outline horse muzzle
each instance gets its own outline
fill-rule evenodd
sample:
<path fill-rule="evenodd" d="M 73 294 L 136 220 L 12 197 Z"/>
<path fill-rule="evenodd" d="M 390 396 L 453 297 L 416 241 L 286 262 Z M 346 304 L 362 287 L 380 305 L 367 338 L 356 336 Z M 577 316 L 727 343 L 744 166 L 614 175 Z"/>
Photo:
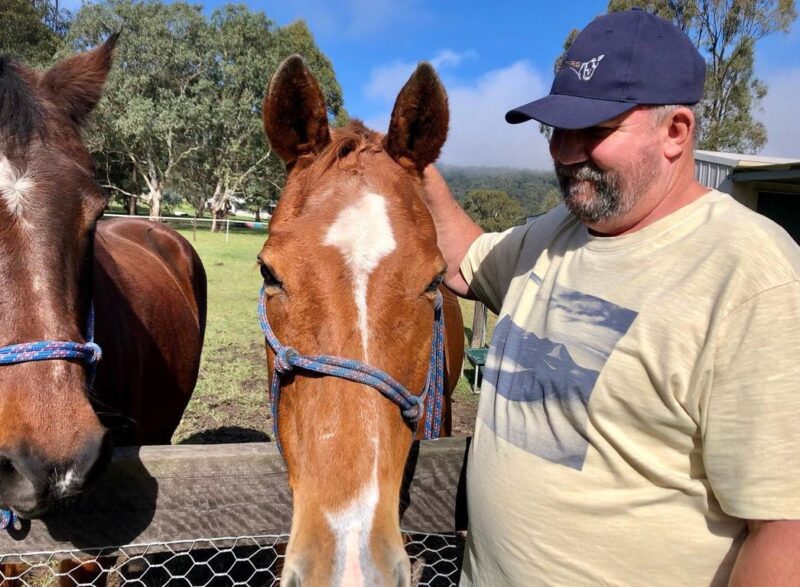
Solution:
<path fill-rule="evenodd" d="M 88 439 L 70 461 L 55 463 L 41 456 L 37 452 L 27 448 L 0 451 L 0 504 L 12 510 L 19 516 L 25 518 L 39 518 L 56 503 L 77 494 L 99 477 L 110 461 L 113 443 L 109 432 L 104 429 L 101 433 Z"/>

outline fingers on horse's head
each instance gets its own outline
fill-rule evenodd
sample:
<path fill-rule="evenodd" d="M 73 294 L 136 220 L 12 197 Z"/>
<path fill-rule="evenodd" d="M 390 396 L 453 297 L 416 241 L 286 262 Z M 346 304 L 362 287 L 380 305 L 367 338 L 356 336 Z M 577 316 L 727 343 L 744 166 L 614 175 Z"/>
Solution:
<path fill-rule="evenodd" d="M 54 96 L 54 102 L 75 125 L 81 126 L 102 97 L 103 88 L 112 64 L 114 50 L 120 33 L 113 33 L 104 44 L 92 50 L 64 59 L 43 75 L 43 86 Z"/>
<path fill-rule="evenodd" d="M 447 136 L 449 121 L 449 114 L 447 96 L 439 78 L 431 65 L 423 61 L 417 68 L 400 92 L 393 108 L 389 130 L 384 139 L 384 148 L 396 161 L 405 167 L 413 167 L 420 173 L 437 159 Z"/>
<path fill-rule="evenodd" d="M 267 88 L 262 110 L 262 116 L 265 132 L 269 140 L 271 147 L 286 164 L 290 165 L 303 155 L 319 153 L 330 141 L 330 136 L 325 99 L 317 82 L 299 55 L 293 55 L 284 61 L 273 76 Z"/>

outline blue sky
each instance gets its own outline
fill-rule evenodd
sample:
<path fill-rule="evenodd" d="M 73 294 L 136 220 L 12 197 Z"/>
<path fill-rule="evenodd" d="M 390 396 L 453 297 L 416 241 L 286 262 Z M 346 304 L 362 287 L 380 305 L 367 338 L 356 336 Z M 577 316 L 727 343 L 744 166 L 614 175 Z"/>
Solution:
<path fill-rule="evenodd" d="M 548 2 L 448 0 L 247 0 L 248 7 L 263 11 L 280 26 L 302 18 L 309 24 L 318 44 L 331 60 L 343 89 L 347 112 L 379 130 L 385 131 L 395 96 L 420 59 L 430 61 L 435 65 L 448 91 L 451 109 L 450 135 L 440 160 L 448 163 L 466 165 L 500 165 L 548 170 L 551 166 L 546 144 L 534 123 L 510 126 L 503 119 L 506 110 L 546 94 L 551 83 L 553 61 L 560 54 L 563 40 L 572 28 L 581 28 L 594 17 L 605 12 L 606 0 L 574 0 L 566 5 Z M 796 106 L 800 89 L 800 31 L 796 22 L 789 35 L 776 35 L 761 41 L 757 47 L 756 64 L 757 74 L 771 89 L 758 116 L 767 126 L 770 141 L 761 154 L 800 158 L 800 117 Z M 61 0 L 69 9 L 79 4 L 79 0 Z M 205 0 L 207 10 L 225 2 Z"/>

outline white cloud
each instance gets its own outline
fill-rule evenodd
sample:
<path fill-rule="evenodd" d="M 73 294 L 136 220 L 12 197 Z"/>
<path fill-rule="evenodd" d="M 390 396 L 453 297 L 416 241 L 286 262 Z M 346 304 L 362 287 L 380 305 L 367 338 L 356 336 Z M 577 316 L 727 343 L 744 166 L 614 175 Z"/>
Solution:
<path fill-rule="evenodd" d="M 373 69 L 367 82 L 364 87 L 364 93 L 367 97 L 378 100 L 382 100 L 392 104 L 398 93 L 415 69 L 417 64 L 400 61 L 396 61 Z M 444 49 L 429 61 L 440 74 L 448 68 L 457 66 L 465 59 L 476 56 L 473 51 L 458 53 L 449 49 Z"/>
<path fill-rule="evenodd" d="M 521 61 L 504 68 L 487 72 L 473 83 L 453 82 L 444 81 L 448 93 L 450 109 L 450 131 L 440 161 L 453 165 L 500 166 L 539 169 L 552 169 L 552 163 L 545 138 L 538 132 L 538 123 L 530 122 L 518 125 L 508 125 L 504 119 L 505 111 L 547 94 L 550 84 L 527 62 Z M 387 99 L 387 108 L 385 112 L 366 121 L 367 126 L 386 132 L 393 102 L 402 85 L 413 70 L 414 65 L 397 63 L 375 72 L 368 87 L 373 96 Z"/>
<path fill-rule="evenodd" d="M 800 118 L 797 107 L 800 84 L 800 67 L 781 71 L 775 71 L 765 76 L 764 81 L 768 84 L 769 91 L 762 104 L 764 111 L 756 114 L 757 119 L 764 123 L 767 129 L 768 143 L 760 154 L 777 157 L 800 158 Z"/>
<path fill-rule="evenodd" d="M 477 57 L 475 51 L 467 51 L 460 54 L 449 49 L 443 50 L 435 57 L 430 61 L 433 67 L 437 69 L 441 69 L 458 66 L 464 59 Z"/>

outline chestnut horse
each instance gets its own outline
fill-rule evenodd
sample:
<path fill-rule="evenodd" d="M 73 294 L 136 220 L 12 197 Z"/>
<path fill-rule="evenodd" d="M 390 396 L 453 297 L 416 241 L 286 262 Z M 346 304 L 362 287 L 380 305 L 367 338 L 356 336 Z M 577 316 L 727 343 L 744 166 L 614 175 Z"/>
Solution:
<path fill-rule="evenodd" d="M 206 279 L 200 260 L 187 241 L 168 228 L 143 220 L 111 220 L 99 222 L 109 198 L 95 181 L 93 161 L 80 136 L 81 127 L 101 96 L 116 40 L 114 35 L 102 47 L 64 60 L 46 72 L 37 72 L 5 58 L 0 61 L 0 348 L 12 364 L 0 364 L 0 508 L 9 508 L 24 517 L 37 517 L 63 498 L 75 495 L 102 471 L 109 458 L 112 441 L 121 444 L 169 443 L 196 382 L 205 325 Z M 94 340 L 102 350 L 102 361 L 90 366 L 74 358 L 27 362 L 18 345 L 40 341 L 64 341 L 80 349 L 91 348 L 91 314 L 94 318 Z M 91 352 L 83 358 L 93 363 Z"/>
<path fill-rule="evenodd" d="M 263 105 L 263 123 L 271 146 L 286 164 L 289 177 L 270 224 L 270 235 L 259 256 L 264 282 L 265 313 L 277 341 L 301 355 L 331 355 L 365 364 L 386 374 L 416 396 L 426 387 L 438 292 L 446 264 L 437 246 L 434 223 L 421 197 L 424 168 L 435 161 L 448 133 L 447 97 L 432 67 L 422 63 L 399 94 L 386 137 L 353 122 L 341 129 L 330 129 L 323 94 L 300 57 L 292 56 L 282 64 L 270 82 Z M 399 508 L 401 484 L 415 429 L 396 404 L 368 385 L 298 369 L 286 374 L 284 364 L 280 400 L 274 410 L 293 497 L 293 520 L 282 579 L 282 585 L 409 585 L 410 565 L 400 533 Z M 463 323 L 456 298 L 443 291 L 447 345 L 443 434 L 450 431 L 449 396 L 459 377 L 463 351 Z M 269 372 L 277 359 L 268 343 Z M 417 423 L 418 437 L 425 425 Z"/>

